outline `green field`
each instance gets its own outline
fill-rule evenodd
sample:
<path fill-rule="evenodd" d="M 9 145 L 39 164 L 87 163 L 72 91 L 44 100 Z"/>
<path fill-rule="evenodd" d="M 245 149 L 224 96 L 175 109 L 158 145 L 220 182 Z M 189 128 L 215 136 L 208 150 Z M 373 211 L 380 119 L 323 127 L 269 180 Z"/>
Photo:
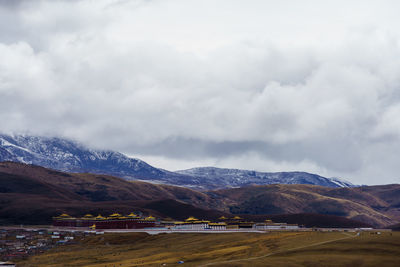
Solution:
<path fill-rule="evenodd" d="M 31 257 L 27 260 L 20 262 L 18 266 L 94 266 L 102 267 L 127 266 L 188 266 L 381 266 L 399 266 L 400 260 L 400 233 L 393 233 L 385 232 L 380 235 L 365 233 L 357 236 L 353 233 L 330 232 L 326 233 L 316 232 L 258 233 L 200 234 L 180 233 L 152 235 L 141 233 L 109 234 L 87 237 L 75 245 L 66 245 L 50 250 L 43 254 Z M 177 264 L 178 261 L 184 261 L 184 264 Z"/>

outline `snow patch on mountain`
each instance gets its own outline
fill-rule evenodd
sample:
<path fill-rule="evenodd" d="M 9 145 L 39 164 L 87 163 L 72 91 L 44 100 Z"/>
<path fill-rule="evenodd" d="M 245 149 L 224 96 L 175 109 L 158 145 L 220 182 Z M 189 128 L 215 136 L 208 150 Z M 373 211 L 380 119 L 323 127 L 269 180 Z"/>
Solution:
<path fill-rule="evenodd" d="M 128 157 L 121 153 L 108 150 L 97 150 L 88 148 L 74 141 L 64 139 L 23 135 L 0 135 L 0 161 L 11 161 L 37 165 L 58 170 L 70 172 L 86 172 L 112 175 L 127 179 L 143 180 L 148 182 L 168 184 L 206 190 L 211 189 L 240 187 L 249 185 L 280 184 L 308 184 L 335 187 L 352 187 L 351 183 L 335 178 L 327 178 L 314 174 L 303 172 L 280 172 L 274 173 L 253 171 L 249 170 L 227 169 L 208 167 L 195 168 L 173 172 L 153 167 L 142 160 Z"/>
<path fill-rule="evenodd" d="M 332 187 L 354 187 L 352 183 L 336 178 L 326 178 L 318 175 L 305 172 L 260 172 L 248 170 L 231 169 L 210 167 L 201 167 L 199 168 L 195 168 L 177 171 L 177 173 L 198 177 L 212 181 L 224 181 L 232 187 L 255 184 L 259 185 L 268 184 L 308 184 Z"/>

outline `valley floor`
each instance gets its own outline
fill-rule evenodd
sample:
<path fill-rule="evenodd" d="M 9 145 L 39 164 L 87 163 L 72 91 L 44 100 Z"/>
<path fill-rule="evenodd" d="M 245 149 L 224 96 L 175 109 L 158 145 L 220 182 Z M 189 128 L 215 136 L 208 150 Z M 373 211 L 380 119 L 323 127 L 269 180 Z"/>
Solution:
<path fill-rule="evenodd" d="M 400 232 L 383 232 L 379 235 L 364 231 L 359 237 L 353 233 L 333 232 L 274 232 L 272 233 L 249 233 L 215 234 L 177 233 L 151 235 L 144 233 L 106 233 L 102 235 L 87 236 L 77 241 L 77 244 L 60 246 L 50 250 L 40 255 L 34 256 L 18 263 L 18 266 L 89 266 L 93 267 L 134 266 L 382 266 L 397 266 L 400 261 Z M 184 264 L 177 264 L 182 260 Z"/>

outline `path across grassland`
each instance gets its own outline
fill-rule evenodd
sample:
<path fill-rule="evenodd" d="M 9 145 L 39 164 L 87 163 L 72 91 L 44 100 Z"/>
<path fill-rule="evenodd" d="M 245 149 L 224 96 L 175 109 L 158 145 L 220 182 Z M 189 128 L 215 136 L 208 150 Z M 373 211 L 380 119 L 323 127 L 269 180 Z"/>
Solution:
<path fill-rule="evenodd" d="M 274 255 L 291 251 L 293 251 L 305 248 L 321 245 L 338 241 L 342 240 L 356 237 L 358 235 L 353 235 L 345 233 L 341 233 L 346 236 L 346 237 L 320 242 L 315 243 L 308 245 L 303 246 L 284 250 L 282 250 L 266 254 L 261 256 L 245 258 L 243 259 L 238 259 L 225 261 L 213 262 L 202 265 L 199 265 L 199 267 L 208 266 L 219 264 L 225 264 L 237 262 L 246 261 L 256 260 L 268 257 Z"/>

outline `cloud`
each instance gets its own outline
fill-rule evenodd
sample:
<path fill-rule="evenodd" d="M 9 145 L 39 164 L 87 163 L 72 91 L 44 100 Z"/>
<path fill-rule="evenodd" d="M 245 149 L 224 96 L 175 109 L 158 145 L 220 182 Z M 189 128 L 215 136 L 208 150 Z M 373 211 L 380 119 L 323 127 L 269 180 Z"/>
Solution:
<path fill-rule="evenodd" d="M 400 20 L 395 12 L 398 2 L 390 1 L 378 5 L 373 1 L 364 1 L 321 3 L 317 1 L 253 1 L 247 4 L 240 1 L 115 1 L 111 0 L 89 1 L 61 1 L 20 1 L 12 6 L 0 0 L 0 118 L 3 132 L 26 132 L 43 135 L 56 135 L 76 139 L 95 147 L 120 150 L 130 155 L 142 157 L 167 169 L 178 169 L 189 165 L 208 164 L 226 167 L 249 168 L 265 171 L 303 170 L 330 176 L 342 176 L 356 183 L 379 183 L 398 182 L 397 152 L 399 147 L 400 83 L 400 45 Z"/>

